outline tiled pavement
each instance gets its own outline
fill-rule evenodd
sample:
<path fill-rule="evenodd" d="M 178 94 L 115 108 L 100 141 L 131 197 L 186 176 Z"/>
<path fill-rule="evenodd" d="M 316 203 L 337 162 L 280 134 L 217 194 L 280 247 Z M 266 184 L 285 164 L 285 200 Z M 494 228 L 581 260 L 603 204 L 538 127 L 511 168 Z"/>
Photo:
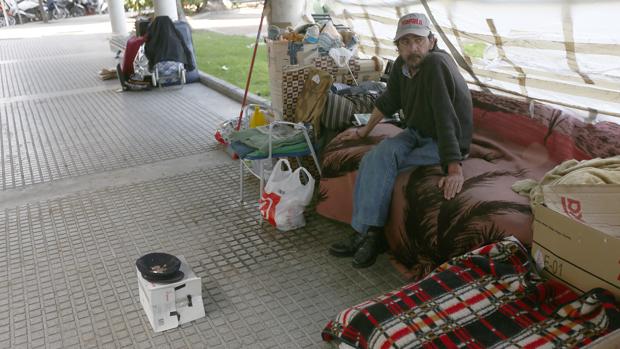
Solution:
<path fill-rule="evenodd" d="M 306 227 L 293 232 L 282 233 L 258 223 L 255 204 L 238 204 L 238 165 L 222 156 L 199 167 L 175 168 L 173 172 L 145 175 L 170 161 L 221 152 L 211 138 L 218 121 L 235 114 L 240 106 L 203 86 L 194 85 L 178 90 L 153 91 L 144 93 L 118 93 L 116 82 L 100 82 L 95 75 L 101 67 L 115 65 L 103 34 L 39 39 L 0 40 L 0 208 L 0 302 L 0 348 L 84 348 L 88 347 L 167 348 L 306 348 L 329 347 L 321 341 L 320 332 L 327 320 L 344 307 L 405 283 L 382 255 L 376 265 L 363 271 L 351 268 L 350 261 L 333 258 L 326 253 L 327 246 L 348 230 L 345 226 L 328 221 L 308 211 Z M 202 281 L 206 317 L 162 333 L 154 333 L 139 302 L 134 259 L 150 251 L 164 251 L 184 256 Z M 31 201 L 9 201 L 24 190 L 36 194 Z M 110 178 L 83 189 L 88 180 L 108 173 Z M 255 189 L 245 197 L 256 197 L 257 182 L 248 176 L 246 187 Z M 48 194 L 58 187 L 64 192 Z M 139 172 L 122 172 L 134 168 Z"/>

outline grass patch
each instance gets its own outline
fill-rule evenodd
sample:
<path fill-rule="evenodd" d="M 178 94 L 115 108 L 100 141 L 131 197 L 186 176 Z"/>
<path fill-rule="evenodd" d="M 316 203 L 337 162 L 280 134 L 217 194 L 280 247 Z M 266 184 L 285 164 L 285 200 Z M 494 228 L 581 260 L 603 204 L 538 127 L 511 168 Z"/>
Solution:
<path fill-rule="evenodd" d="M 487 46 L 487 44 L 479 42 L 475 42 L 477 43 L 468 43 L 464 44 L 464 50 L 467 55 L 473 58 L 483 58 L 483 53 Z"/>
<path fill-rule="evenodd" d="M 198 68 L 204 72 L 229 82 L 238 87 L 245 89 L 246 82 L 251 60 L 255 38 L 251 38 L 237 35 L 226 35 L 208 31 L 193 31 L 193 41 L 195 49 Z M 251 92 L 263 97 L 269 97 L 269 83 L 267 50 L 265 45 L 259 45 L 256 57 L 250 88 Z"/>

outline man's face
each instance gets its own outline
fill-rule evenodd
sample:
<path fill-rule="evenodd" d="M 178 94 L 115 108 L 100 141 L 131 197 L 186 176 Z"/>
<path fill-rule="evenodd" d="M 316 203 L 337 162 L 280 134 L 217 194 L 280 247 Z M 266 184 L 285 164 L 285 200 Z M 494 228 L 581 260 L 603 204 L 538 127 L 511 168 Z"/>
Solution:
<path fill-rule="evenodd" d="M 436 39 L 434 38 L 430 39 L 424 36 L 420 36 L 413 34 L 406 34 L 398 40 L 398 47 L 399 53 L 409 68 L 417 68 L 428 53 L 434 46 Z"/>

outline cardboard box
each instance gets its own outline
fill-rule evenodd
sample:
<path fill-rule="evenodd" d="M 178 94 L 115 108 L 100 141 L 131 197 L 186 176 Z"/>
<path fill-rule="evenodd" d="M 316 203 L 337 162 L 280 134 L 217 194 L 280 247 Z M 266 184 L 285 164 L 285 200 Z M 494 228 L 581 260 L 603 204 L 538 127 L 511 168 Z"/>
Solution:
<path fill-rule="evenodd" d="M 540 267 L 544 266 L 545 271 L 577 291 L 586 292 L 594 288 L 599 287 L 609 290 L 620 300 L 620 238 L 612 236 L 589 226 L 567 217 L 544 206 L 535 206 L 534 213 L 532 255 L 536 263 Z"/>
<path fill-rule="evenodd" d="M 180 269 L 185 275 L 183 279 L 177 282 L 168 284 L 163 284 L 153 283 L 144 279 L 139 271 L 136 269 L 138 280 L 140 301 L 155 332 L 159 332 L 170 329 L 175 328 L 180 324 L 186 323 L 205 316 L 204 306 L 201 291 L 201 278 L 197 277 L 185 260 L 182 256 L 178 256 L 182 263 Z"/>
<path fill-rule="evenodd" d="M 603 337 L 601 337 L 593 342 L 583 347 L 585 349 L 620 349 L 620 329 L 618 329 Z"/>
<path fill-rule="evenodd" d="M 620 185 L 602 184 L 598 185 L 551 185 L 543 186 L 544 202 L 547 207 L 566 216 L 586 224 L 608 234 L 620 237 Z"/>

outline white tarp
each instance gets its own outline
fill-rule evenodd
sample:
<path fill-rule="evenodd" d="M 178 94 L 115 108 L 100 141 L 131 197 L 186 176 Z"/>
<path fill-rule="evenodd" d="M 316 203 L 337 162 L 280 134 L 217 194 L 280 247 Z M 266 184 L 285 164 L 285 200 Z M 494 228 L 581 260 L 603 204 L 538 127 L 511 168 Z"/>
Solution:
<path fill-rule="evenodd" d="M 440 47 L 452 53 L 468 81 L 491 90 L 554 103 L 582 111 L 583 116 L 591 120 L 612 120 L 620 123 L 620 5 L 620 1 L 557 1 L 548 0 L 526 1 L 504 0 L 415 1 L 377 0 L 358 1 L 352 0 L 324 0 L 333 19 L 354 29 L 361 37 L 360 53 L 394 58 L 398 55 L 392 41 L 400 15 L 412 12 L 425 12 L 434 24 L 433 30 L 440 39 Z M 471 48 L 477 48 L 479 52 L 472 55 Z"/>

